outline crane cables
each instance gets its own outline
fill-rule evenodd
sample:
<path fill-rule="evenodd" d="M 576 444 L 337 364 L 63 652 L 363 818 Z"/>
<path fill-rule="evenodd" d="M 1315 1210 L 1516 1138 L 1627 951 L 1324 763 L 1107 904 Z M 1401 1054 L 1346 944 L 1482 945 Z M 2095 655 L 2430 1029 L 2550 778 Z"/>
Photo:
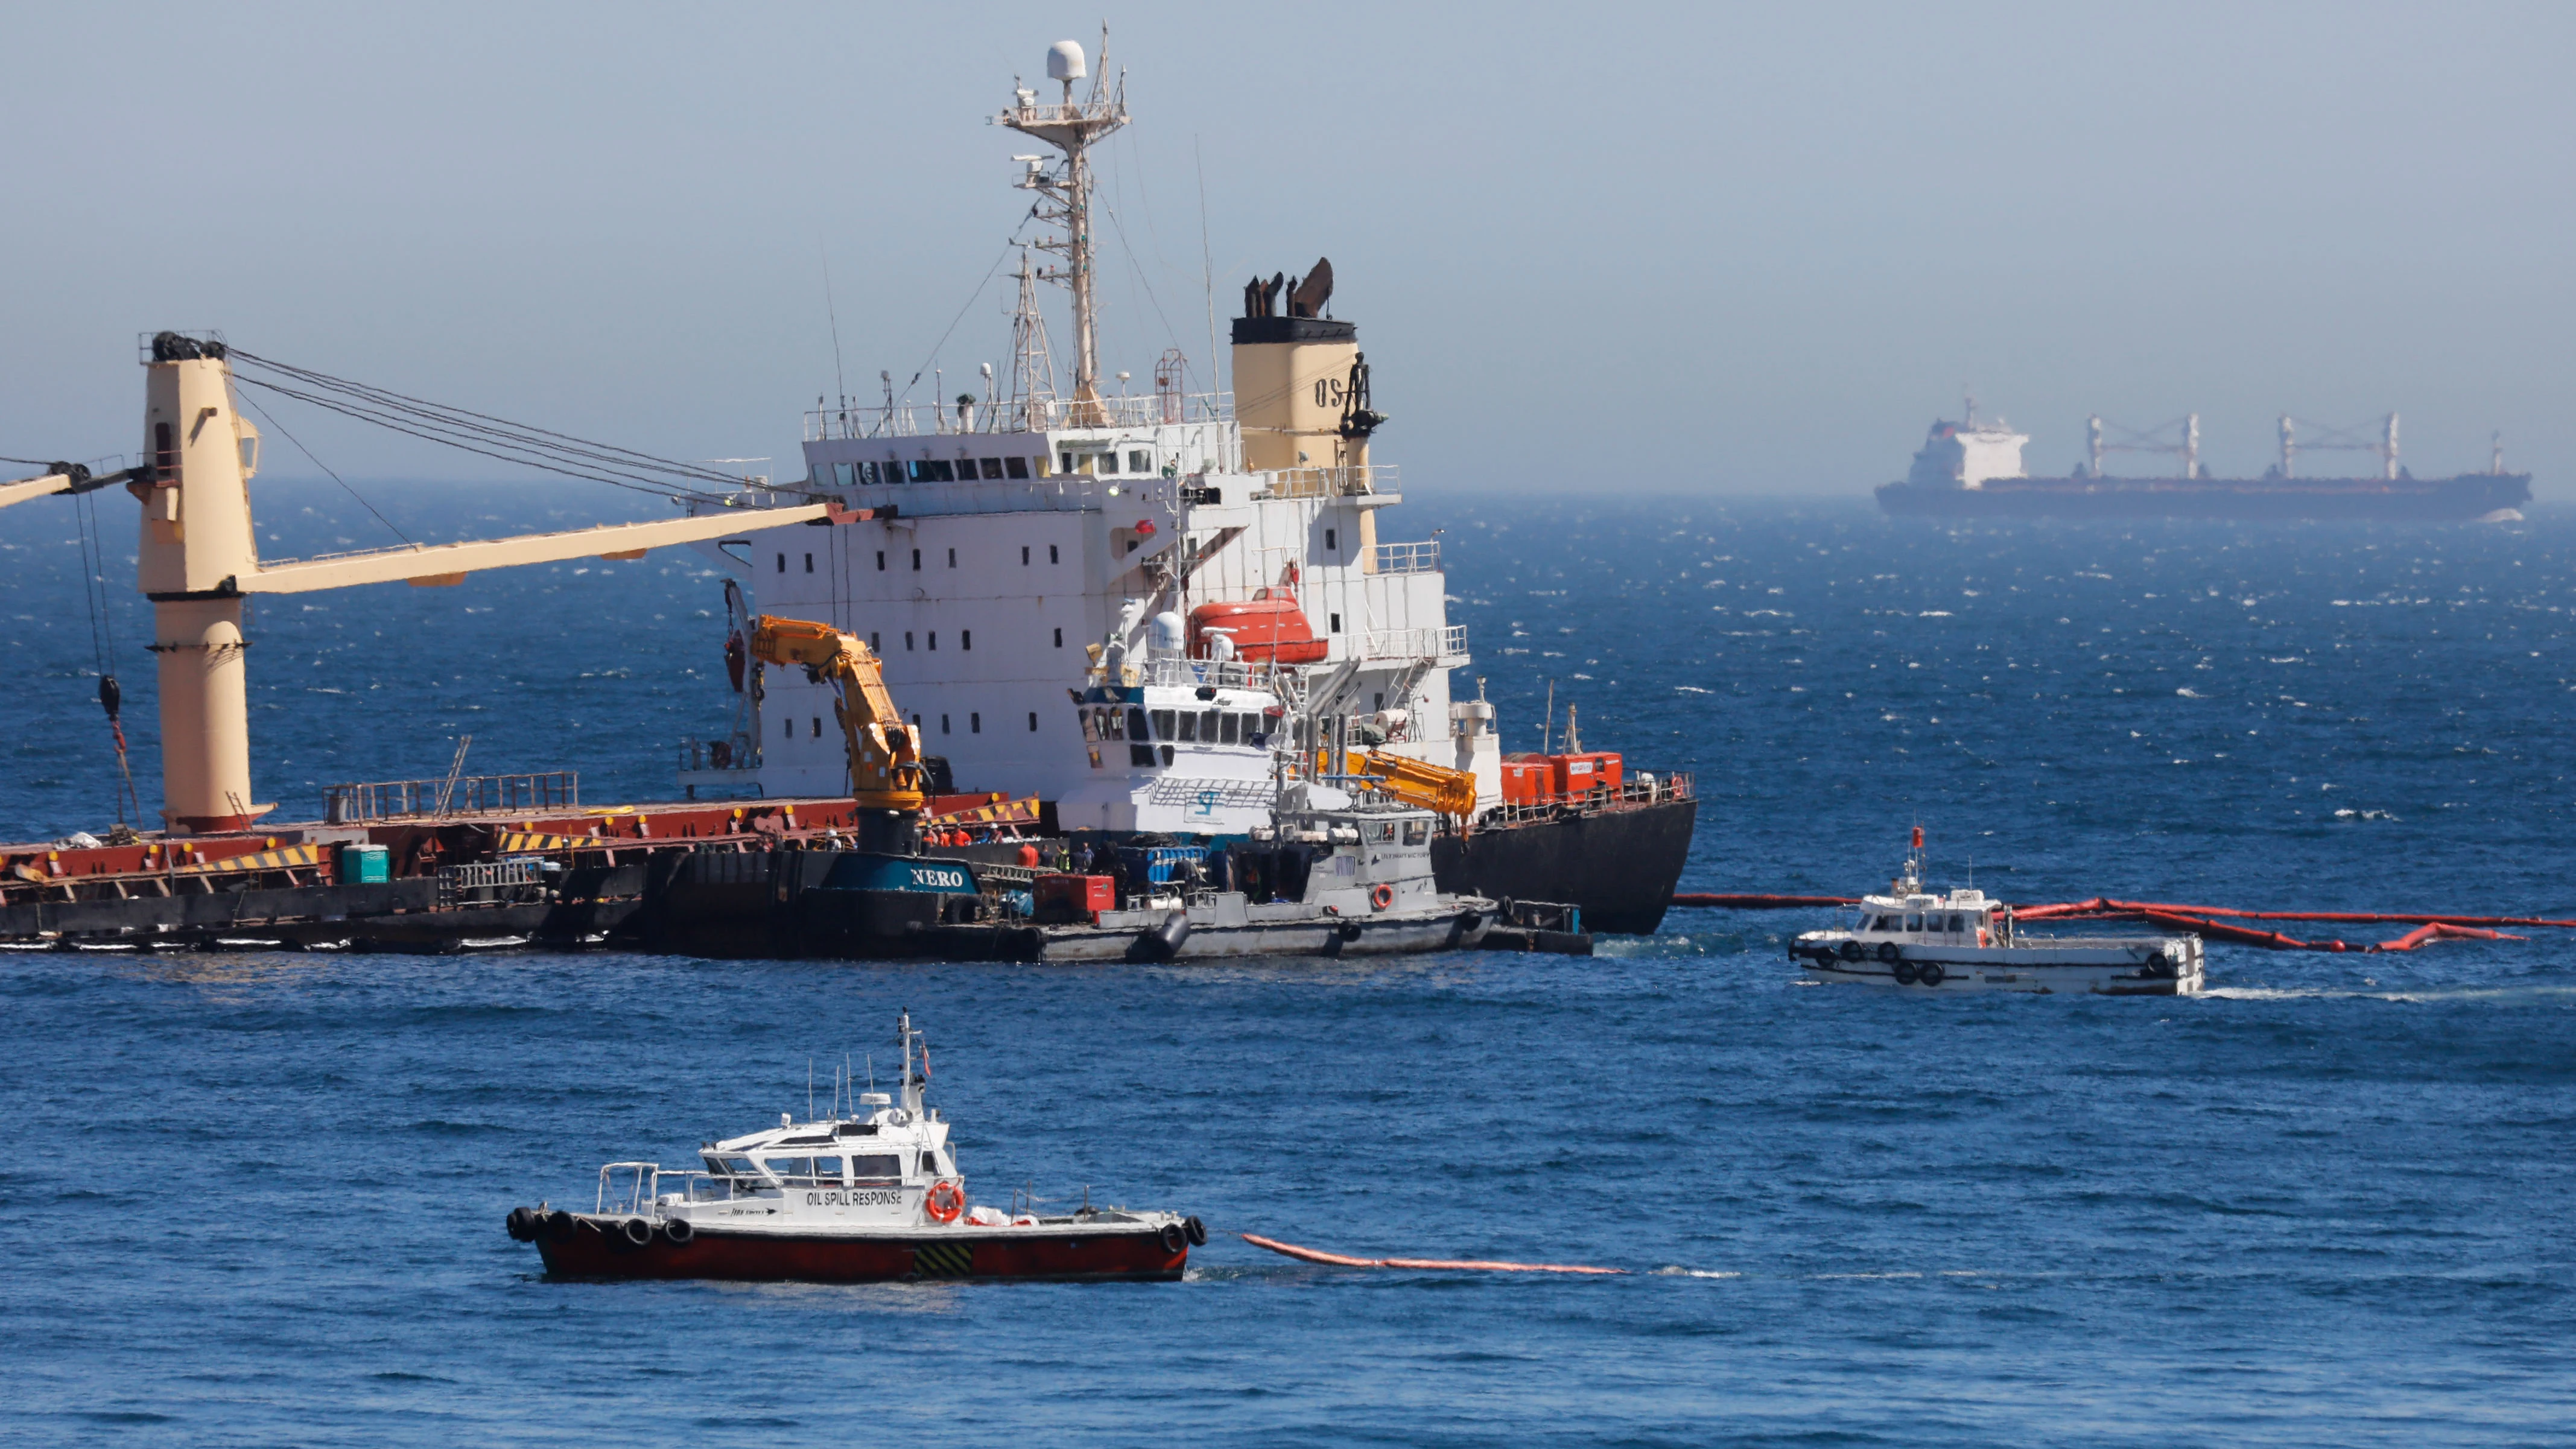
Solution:
<path fill-rule="evenodd" d="M 122 691 L 112 667 L 116 650 L 113 625 L 113 606 L 104 572 L 107 559 L 105 538 L 97 516 L 94 492 L 75 493 L 73 501 L 78 529 L 84 602 L 89 618 L 95 668 L 99 677 L 98 696 L 109 723 L 121 781 L 115 807 L 119 825 L 126 824 L 130 803 L 134 820 L 139 824 L 143 818 L 133 784 L 128 747 L 121 725 Z"/>
<path fill-rule="evenodd" d="M 743 489 L 747 480 L 699 465 L 588 440 L 410 396 L 269 359 L 235 347 L 228 352 L 236 381 L 407 435 L 538 470 L 679 500 L 711 501 Z M 242 372 L 245 363 L 259 375 Z"/>

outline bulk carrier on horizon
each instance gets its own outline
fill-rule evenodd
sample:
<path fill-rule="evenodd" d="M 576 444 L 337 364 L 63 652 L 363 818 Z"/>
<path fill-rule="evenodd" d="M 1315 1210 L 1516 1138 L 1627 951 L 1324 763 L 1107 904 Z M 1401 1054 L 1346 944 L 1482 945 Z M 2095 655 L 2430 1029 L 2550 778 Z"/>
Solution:
<path fill-rule="evenodd" d="M 1893 515 L 1960 517 L 2184 518 L 2258 520 L 2326 518 L 2432 521 L 2511 521 L 2531 498 L 2531 475 L 2505 473 L 2499 436 L 2487 472 L 2417 480 L 2398 460 L 2398 416 L 2389 413 L 2374 435 L 2313 427 L 2284 416 L 2279 419 L 2280 459 L 2259 479 L 2212 478 L 2199 460 L 2199 415 L 2106 443 L 2104 421 L 2097 415 L 2088 420 L 2089 456 L 2064 478 L 2029 477 L 2021 455 L 2030 438 L 1997 419 L 1980 421 L 1971 398 L 1963 422 L 1935 421 L 1905 480 L 1875 490 L 1883 511 Z M 2300 455 L 2321 450 L 2363 451 L 2379 458 L 2378 476 L 2299 477 Z M 2170 453 L 2181 460 L 2178 477 L 2115 477 L 2103 471 L 2106 452 Z"/>

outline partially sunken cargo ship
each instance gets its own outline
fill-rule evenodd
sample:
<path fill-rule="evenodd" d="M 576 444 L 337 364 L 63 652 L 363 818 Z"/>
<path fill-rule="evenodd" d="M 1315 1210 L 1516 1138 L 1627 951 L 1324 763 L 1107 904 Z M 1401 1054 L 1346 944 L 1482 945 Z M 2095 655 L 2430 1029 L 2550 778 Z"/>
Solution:
<path fill-rule="evenodd" d="M 2088 458 L 2064 478 L 2033 478 L 2025 471 L 2021 452 L 2030 439 L 1999 420 L 1979 421 L 1971 401 L 1964 422 L 1935 421 L 1905 480 L 1875 490 L 1883 511 L 1894 515 L 1965 517 L 2183 518 L 2261 520 L 2324 518 L 2426 521 L 2511 521 L 2531 498 L 2530 475 L 2505 472 L 2499 439 L 2486 472 L 2420 480 L 2398 461 L 2398 417 L 2390 413 L 2371 437 L 2279 418 L 2280 458 L 2260 479 L 2212 478 L 2199 460 L 2198 415 L 2106 442 L 2106 425 L 2098 415 L 2088 419 Z M 2379 459 L 2375 476 L 2301 476 L 2301 455 L 2328 450 L 2365 452 Z M 2161 453 L 2180 458 L 2176 476 L 2114 476 L 2105 472 L 2106 453 Z"/>
<path fill-rule="evenodd" d="M 1438 544 L 1381 539 L 1398 475 L 1369 454 L 1380 425 L 1354 324 L 1330 316 L 1331 267 L 1251 283 L 1234 330 L 1234 395 L 1189 393 L 1179 353 L 1165 354 L 1150 395 L 1105 394 L 1096 362 L 1088 145 L 1127 121 L 1122 89 L 1074 98 L 1085 57 L 1068 41 L 1049 55 L 1059 104 L 1023 87 L 997 121 L 1062 153 L 1019 159 L 1058 266 L 1022 267 L 1009 395 L 821 411 L 808 419 L 805 477 L 777 486 L 536 429 L 262 358 L 211 335 L 155 334 L 145 341 L 144 462 L 107 474 L 69 463 L 0 488 L 0 506 L 120 485 L 139 502 L 139 585 L 153 603 L 163 770 L 160 830 L 119 823 L 111 832 L 0 848 L 0 947 L 407 949 L 615 942 L 674 949 L 1055 959 L 1128 932 L 1119 954 L 1155 960 L 1269 930 L 1272 950 L 1328 915 L 1307 953 L 1454 948 L 1589 949 L 1584 930 L 1653 931 L 1686 858 L 1697 804 L 1687 774 L 1629 769 L 1615 752 L 1503 756 L 1495 706 L 1449 688 L 1469 659 L 1463 629 L 1448 623 Z M 585 803 L 572 771 L 467 777 L 462 744 L 443 778 L 333 786 L 321 820 L 287 821 L 253 787 L 243 611 L 247 599 L 371 584 L 455 585 L 473 571 L 698 545 L 726 563 L 735 729 L 682 745 L 684 803 Z M 245 385 L 537 468 L 668 492 L 685 517 L 556 533 L 291 560 L 259 558 L 249 492 L 262 441 L 236 394 Z M 1055 393 L 1037 282 L 1070 288 L 1076 359 L 1069 396 Z M 123 768 L 118 689 L 100 688 Z"/>

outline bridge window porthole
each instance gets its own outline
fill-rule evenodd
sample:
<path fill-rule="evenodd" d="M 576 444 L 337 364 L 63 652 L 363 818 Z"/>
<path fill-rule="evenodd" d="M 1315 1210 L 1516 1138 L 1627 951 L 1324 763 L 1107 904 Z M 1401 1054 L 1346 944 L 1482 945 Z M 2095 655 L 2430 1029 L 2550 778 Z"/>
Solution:
<path fill-rule="evenodd" d="M 1325 550 L 1330 551 L 1337 551 L 1338 546 L 1336 529 L 1328 528 L 1325 532 Z"/>
<path fill-rule="evenodd" d="M 963 651 L 971 651 L 971 630 L 961 630 L 959 647 Z"/>
<path fill-rule="evenodd" d="M 947 567 L 954 569 L 957 565 L 956 550 L 952 547 L 946 550 L 946 557 Z"/>
<path fill-rule="evenodd" d="M 814 561 L 813 556 L 810 552 L 803 555 L 804 572 L 809 573 L 814 572 Z"/>
<path fill-rule="evenodd" d="M 911 567 L 913 571 L 920 571 L 922 566 L 921 561 L 921 551 L 916 548 L 911 551 Z"/>
<path fill-rule="evenodd" d="M 792 718 L 783 721 L 784 731 L 784 737 L 792 740 L 793 736 L 793 723 Z"/>
<path fill-rule="evenodd" d="M 941 733 L 944 735 L 951 732 L 950 720 L 950 716 L 943 714 L 942 718 Z"/>
<path fill-rule="evenodd" d="M 970 712 L 970 733 L 980 733 L 980 712 Z"/>
<path fill-rule="evenodd" d="M 812 717 L 811 722 L 811 737 L 819 738 L 821 734 L 820 721 L 819 717 Z"/>
<path fill-rule="evenodd" d="M 1031 548 L 1028 546 L 1022 546 L 1021 550 L 1023 566 L 1028 566 L 1031 562 Z"/>
<path fill-rule="evenodd" d="M 935 651 L 937 647 L 936 640 L 937 636 L 935 631 L 928 631 L 926 636 L 927 640 L 927 649 L 930 651 Z"/>
<path fill-rule="evenodd" d="M 1049 556 L 1050 564 L 1055 564 L 1059 562 L 1058 551 L 1058 545 L 1051 544 L 1049 547 Z"/>
<path fill-rule="evenodd" d="M 1027 716 L 1029 732 L 1038 732 L 1038 714 L 1032 710 Z"/>
<path fill-rule="evenodd" d="M 1053 647 L 1059 648 L 1063 647 L 1063 631 L 1060 626 L 1053 630 Z"/>
<path fill-rule="evenodd" d="M 1028 459 L 1021 456 L 1011 456 L 1002 460 L 1008 477 L 1012 479 L 1026 479 L 1029 475 Z"/>
<path fill-rule="evenodd" d="M 776 571 L 782 574 L 786 572 L 785 559 L 785 555 L 781 553 L 776 556 Z"/>
<path fill-rule="evenodd" d="M 904 637 L 906 651 L 912 651 L 915 647 L 915 640 L 913 631 L 905 631 Z"/>
<path fill-rule="evenodd" d="M 1331 612 L 1328 616 L 1328 632 L 1337 633 L 1342 631 L 1341 614 Z"/>
<path fill-rule="evenodd" d="M 878 571 L 886 571 L 886 551 L 878 550 L 875 554 L 876 567 Z"/>
<path fill-rule="evenodd" d="M 880 632 L 872 632 L 870 639 L 870 646 L 871 652 L 882 654 L 882 638 Z"/>

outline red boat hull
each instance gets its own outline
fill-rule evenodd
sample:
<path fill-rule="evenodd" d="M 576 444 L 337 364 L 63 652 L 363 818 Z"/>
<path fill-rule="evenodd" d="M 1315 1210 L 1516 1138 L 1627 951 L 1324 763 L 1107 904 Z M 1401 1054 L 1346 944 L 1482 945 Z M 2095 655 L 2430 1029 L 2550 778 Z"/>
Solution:
<path fill-rule="evenodd" d="M 1177 1250 L 1166 1248 L 1158 1231 L 1129 1229 L 1068 1236 L 1002 1233 L 944 1232 L 917 1238 L 725 1233 L 706 1229 L 679 1245 L 658 1234 L 640 1248 L 584 1219 L 567 1238 L 540 1237 L 538 1244 L 549 1275 L 596 1279 L 709 1279 L 751 1281 L 856 1282 L 1009 1279 L 1076 1281 L 1170 1281 L 1182 1278 L 1189 1250 L 1186 1242 Z"/>

